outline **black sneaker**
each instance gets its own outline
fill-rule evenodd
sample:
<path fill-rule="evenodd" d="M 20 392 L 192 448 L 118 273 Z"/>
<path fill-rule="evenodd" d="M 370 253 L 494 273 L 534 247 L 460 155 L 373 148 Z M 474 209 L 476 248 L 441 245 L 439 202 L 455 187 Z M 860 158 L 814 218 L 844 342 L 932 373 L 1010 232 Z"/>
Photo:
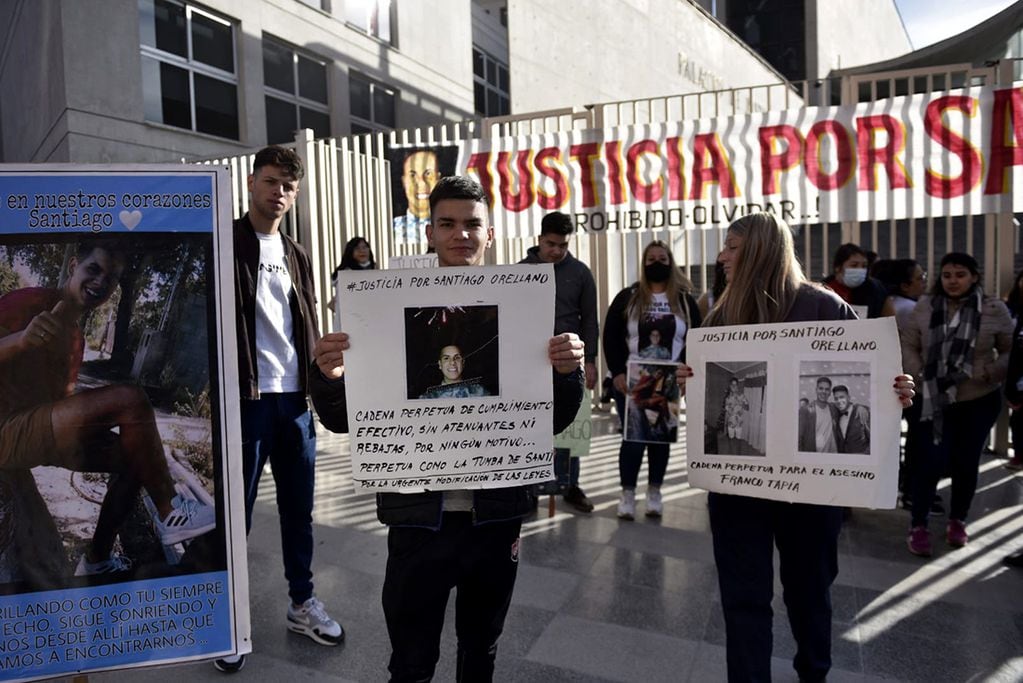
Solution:
<path fill-rule="evenodd" d="M 581 512 L 588 513 L 593 511 L 594 506 L 579 486 L 571 486 L 564 493 L 563 498 L 565 501 Z"/>
<path fill-rule="evenodd" d="M 1007 565 L 1012 567 L 1023 568 L 1023 551 L 1021 551 L 1007 556 L 1003 559 L 1003 563 Z"/>
<path fill-rule="evenodd" d="M 215 668 L 219 671 L 230 674 L 239 672 L 244 666 L 246 657 L 243 655 L 238 655 L 230 656 L 215 660 L 214 663 Z"/>

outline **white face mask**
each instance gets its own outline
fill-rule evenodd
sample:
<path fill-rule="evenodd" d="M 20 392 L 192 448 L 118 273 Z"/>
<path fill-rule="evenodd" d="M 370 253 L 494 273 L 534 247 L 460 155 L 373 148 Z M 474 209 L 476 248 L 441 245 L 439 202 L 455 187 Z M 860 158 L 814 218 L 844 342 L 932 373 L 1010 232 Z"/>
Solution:
<path fill-rule="evenodd" d="M 842 281 L 845 286 L 851 289 L 855 288 L 863 284 L 867 276 L 867 268 L 846 268 L 843 272 L 841 278 Z"/>

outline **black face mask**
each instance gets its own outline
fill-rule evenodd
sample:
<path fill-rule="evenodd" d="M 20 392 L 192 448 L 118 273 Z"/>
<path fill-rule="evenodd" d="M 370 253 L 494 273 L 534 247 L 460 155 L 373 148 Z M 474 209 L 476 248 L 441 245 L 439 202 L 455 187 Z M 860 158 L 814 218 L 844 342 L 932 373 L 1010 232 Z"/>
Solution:
<path fill-rule="evenodd" d="M 648 282 L 661 283 L 668 281 L 671 275 L 671 266 L 659 261 L 644 265 L 644 276 Z"/>

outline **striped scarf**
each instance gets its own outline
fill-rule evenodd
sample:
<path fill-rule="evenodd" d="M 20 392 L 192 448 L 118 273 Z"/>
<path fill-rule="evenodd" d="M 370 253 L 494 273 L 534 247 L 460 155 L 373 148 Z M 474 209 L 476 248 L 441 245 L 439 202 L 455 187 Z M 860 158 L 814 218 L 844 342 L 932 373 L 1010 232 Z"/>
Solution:
<path fill-rule="evenodd" d="M 956 402 L 957 385 L 972 376 L 973 354 L 980 325 L 983 289 L 977 284 L 972 291 L 961 297 L 959 308 L 952 320 L 948 320 L 948 299 L 943 295 L 936 295 L 931 299 L 932 309 L 929 332 L 929 344 L 923 372 L 923 399 L 921 421 L 932 420 L 932 439 L 936 445 L 941 441 L 943 426 L 943 414 L 945 407 Z"/>

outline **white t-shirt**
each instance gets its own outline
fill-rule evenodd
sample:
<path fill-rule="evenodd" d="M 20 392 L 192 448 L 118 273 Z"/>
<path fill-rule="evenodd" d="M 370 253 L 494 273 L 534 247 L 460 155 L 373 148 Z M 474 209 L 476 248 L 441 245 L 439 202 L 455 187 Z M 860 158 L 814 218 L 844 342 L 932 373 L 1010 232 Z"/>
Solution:
<path fill-rule="evenodd" d="M 630 316 L 627 324 L 628 338 L 629 360 L 645 359 L 656 360 L 674 360 L 678 358 L 684 346 L 687 329 L 686 321 L 672 312 L 666 293 L 653 293 L 649 308 L 642 312 L 638 320 Z M 653 341 L 658 335 L 660 339 L 655 346 Z M 650 334 L 656 329 L 657 335 Z"/>
<path fill-rule="evenodd" d="M 256 314 L 255 321 L 257 368 L 260 393 L 280 393 L 301 391 L 301 384 L 298 363 L 298 356 L 293 339 L 293 321 L 289 301 L 293 287 L 284 252 L 283 238 L 278 234 L 268 235 L 257 232 L 260 246 L 260 254 L 256 287 Z"/>

